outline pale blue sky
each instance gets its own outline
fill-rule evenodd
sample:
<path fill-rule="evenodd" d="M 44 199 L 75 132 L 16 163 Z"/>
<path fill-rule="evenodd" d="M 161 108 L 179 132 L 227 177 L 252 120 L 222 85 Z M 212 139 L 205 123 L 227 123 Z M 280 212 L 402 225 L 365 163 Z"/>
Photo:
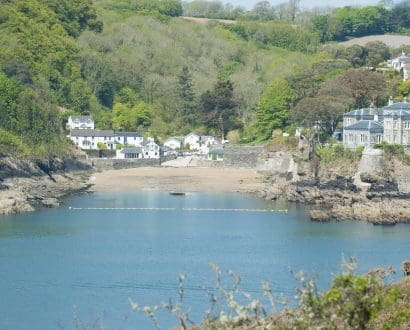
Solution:
<path fill-rule="evenodd" d="M 335 0 L 331 1 L 315 0 L 301 0 L 301 8 L 308 8 L 318 6 L 326 6 L 338 7 L 350 5 L 373 5 L 378 3 L 378 0 Z M 225 0 L 227 1 L 222 0 L 223 3 L 229 2 L 235 5 L 239 5 L 243 6 L 247 8 L 252 8 L 253 5 L 262 0 Z M 286 2 L 286 0 L 268 0 L 272 5 L 276 5 L 283 2 Z"/>

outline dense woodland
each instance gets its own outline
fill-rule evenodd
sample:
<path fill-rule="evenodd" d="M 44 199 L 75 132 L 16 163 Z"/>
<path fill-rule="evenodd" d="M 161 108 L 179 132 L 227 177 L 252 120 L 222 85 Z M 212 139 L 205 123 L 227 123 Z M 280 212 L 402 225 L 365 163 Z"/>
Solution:
<path fill-rule="evenodd" d="M 226 137 L 233 142 L 247 143 L 268 140 L 275 129 L 290 130 L 301 124 L 308 129 L 314 127 L 324 139 L 335 129 L 342 113 L 352 108 L 368 106 L 372 102 L 384 104 L 390 94 L 397 99 L 410 95 L 409 82 L 403 83 L 399 73 L 382 75 L 369 69 L 400 53 L 403 49 L 391 49 L 377 41 L 363 46 L 344 47 L 330 41 L 377 33 L 395 32 L 408 33 L 410 9 L 408 1 L 394 5 L 351 8 L 301 10 L 299 1 L 294 0 L 272 7 L 267 1 L 259 2 L 251 11 L 214 1 L 182 2 L 178 0 L 79 0 L 0 0 L 0 144 L 0 153 L 17 152 L 24 156 L 37 157 L 64 152 L 70 143 L 65 139 L 64 124 L 70 114 L 92 114 L 99 129 L 135 130 L 162 140 L 168 136 L 182 134 L 195 130 Z M 232 24 L 215 21 L 204 24 L 184 20 L 183 15 L 202 17 L 236 19 Z"/>

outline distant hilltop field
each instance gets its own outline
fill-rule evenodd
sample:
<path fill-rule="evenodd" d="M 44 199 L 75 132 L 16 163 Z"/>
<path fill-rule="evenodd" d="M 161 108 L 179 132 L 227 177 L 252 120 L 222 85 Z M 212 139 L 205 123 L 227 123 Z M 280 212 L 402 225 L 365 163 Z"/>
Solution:
<path fill-rule="evenodd" d="M 398 35 L 375 35 L 371 36 L 367 36 L 359 38 L 355 38 L 348 41 L 342 42 L 340 44 L 347 46 L 357 45 L 364 46 L 369 42 L 376 41 L 380 41 L 384 43 L 389 47 L 398 48 L 403 45 L 410 45 L 410 36 Z"/>

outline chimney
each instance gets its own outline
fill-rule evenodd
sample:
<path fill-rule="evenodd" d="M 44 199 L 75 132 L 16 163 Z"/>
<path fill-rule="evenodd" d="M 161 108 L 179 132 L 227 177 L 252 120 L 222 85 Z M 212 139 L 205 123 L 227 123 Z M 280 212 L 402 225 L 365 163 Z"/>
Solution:
<path fill-rule="evenodd" d="M 388 106 L 390 106 L 394 104 L 393 99 L 393 97 L 391 96 L 389 97 Z"/>
<path fill-rule="evenodd" d="M 373 115 L 373 119 L 374 121 L 378 121 L 378 112 L 376 107 L 374 103 L 372 102 L 370 106 L 370 114 Z"/>

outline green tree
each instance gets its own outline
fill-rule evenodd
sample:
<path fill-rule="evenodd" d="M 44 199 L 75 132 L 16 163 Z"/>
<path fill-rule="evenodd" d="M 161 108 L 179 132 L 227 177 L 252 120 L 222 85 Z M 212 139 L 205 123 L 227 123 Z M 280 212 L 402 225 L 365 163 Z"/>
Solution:
<path fill-rule="evenodd" d="M 372 102 L 378 105 L 384 105 L 388 97 L 387 92 L 387 86 L 381 74 L 372 72 L 366 69 L 351 69 L 344 74 L 335 78 L 335 83 L 348 88 L 354 100 L 354 108 L 364 108 L 369 106 Z"/>
<path fill-rule="evenodd" d="M 238 114 L 236 110 L 236 103 L 233 97 L 233 84 L 229 81 L 218 81 L 214 87 L 214 89 L 210 91 L 206 91 L 201 97 L 201 105 L 204 123 L 211 128 L 216 128 L 222 139 L 224 139 L 226 132 L 236 125 L 237 125 Z"/>
<path fill-rule="evenodd" d="M 0 71 L 0 127 L 9 130 L 15 130 L 17 122 L 16 116 L 17 102 L 19 95 L 20 91 L 16 83 L 8 78 L 5 74 Z"/>
<path fill-rule="evenodd" d="M 194 88 L 193 90 L 192 76 L 187 66 L 184 66 L 178 77 L 177 92 L 180 99 L 180 108 L 179 110 L 181 118 L 183 124 L 186 124 L 190 125 L 194 124 L 195 119 L 195 112 L 196 106 Z"/>
<path fill-rule="evenodd" d="M 389 49 L 387 45 L 382 42 L 378 41 L 374 41 L 366 44 L 364 47 L 367 54 L 366 57 L 366 65 L 375 67 L 379 64 L 385 61 L 391 57 L 391 54 Z"/>
<path fill-rule="evenodd" d="M 406 80 L 400 84 L 399 89 L 400 94 L 404 97 L 409 97 L 410 95 L 410 80 Z"/>
<path fill-rule="evenodd" d="M 319 95 L 313 98 L 306 98 L 297 103 L 291 110 L 292 117 L 295 122 L 308 129 L 315 129 L 319 133 L 325 133 L 328 137 L 333 133 L 341 116 L 346 110 L 346 105 L 339 99 L 335 97 L 327 95 Z"/>
<path fill-rule="evenodd" d="M 276 79 L 271 82 L 262 95 L 256 110 L 257 126 L 259 135 L 261 139 L 265 140 L 271 137 L 273 129 L 277 129 L 282 128 L 288 124 L 289 120 L 289 109 L 295 96 L 287 81 L 283 79 Z"/>

